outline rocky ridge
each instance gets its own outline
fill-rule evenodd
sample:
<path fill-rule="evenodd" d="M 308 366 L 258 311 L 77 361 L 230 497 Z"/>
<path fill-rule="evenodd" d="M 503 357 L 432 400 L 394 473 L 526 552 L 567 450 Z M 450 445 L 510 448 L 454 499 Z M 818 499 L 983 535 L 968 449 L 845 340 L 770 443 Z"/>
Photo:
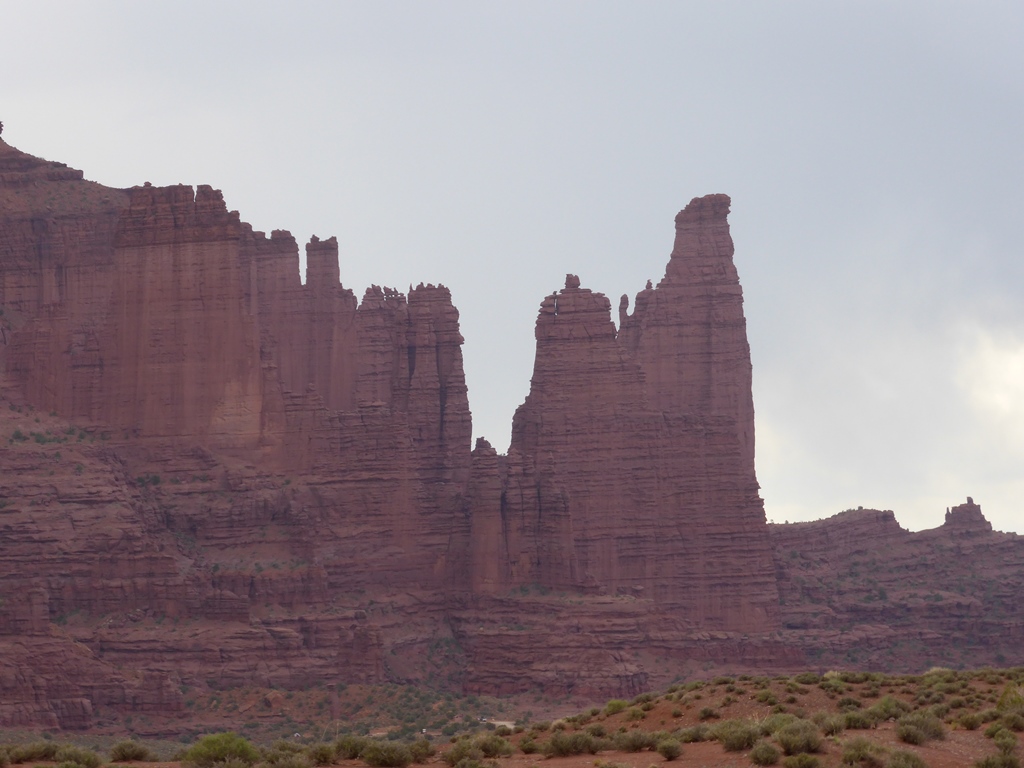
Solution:
<path fill-rule="evenodd" d="M 836 545 L 847 519 L 780 529 L 766 525 L 755 476 L 750 361 L 724 194 L 695 199 L 676 219 L 676 240 L 663 281 L 619 302 L 618 330 L 607 297 L 584 289 L 575 275 L 540 305 L 531 393 L 514 417 L 512 447 L 504 457 L 472 434 L 457 312 L 446 287 L 421 284 L 407 294 L 373 285 L 359 299 L 341 284 L 337 240 L 310 240 L 305 284 L 299 280 L 298 246 L 287 231 L 253 232 L 210 186 L 112 189 L 84 180 L 81 172 L 29 156 L 0 141 L 0 650 L 0 723 L 81 729 L 135 711 L 182 712 L 184 690 L 249 686 L 300 688 L 323 682 L 403 682 L 504 694 L 529 691 L 599 697 L 630 694 L 678 675 L 717 669 L 791 669 L 811 658 L 840 658 L 867 631 L 882 657 L 902 636 L 894 615 L 859 612 L 827 589 L 831 572 L 854 564 Z M 1020 611 L 1003 590 L 977 597 L 982 607 L 1005 606 L 990 632 L 968 631 L 957 638 L 1002 655 L 1019 644 Z M 942 528 L 976 531 L 971 548 L 1020 563 L 1019 537 L 983 531 L 970 509 Z M 781 552 L 812 558 L 816 587 Z M 805 606 L 824 593 L 832 608 L 826 619 Z M 893 554 L 898 572 L 916 561 Z M 915 657 L 924 661 L 940 652 L 925 646 Z"/>

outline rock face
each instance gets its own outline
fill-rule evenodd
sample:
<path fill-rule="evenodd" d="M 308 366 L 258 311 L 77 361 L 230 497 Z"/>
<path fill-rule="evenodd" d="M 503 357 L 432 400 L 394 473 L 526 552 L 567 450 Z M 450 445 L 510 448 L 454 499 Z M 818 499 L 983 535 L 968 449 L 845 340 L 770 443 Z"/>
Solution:
<path fill-rule="evenodd" d="M 1019 598 L 1024 588 L 1024 536 L 994 531 L 971 498 L 947 511 L 943 526 L 914 534 L 901 528 L 891 511 L 851 510 L 818 522 L 769 526 L 775 552 L 785 634 L 827 668 L 856 666 L 882 670 L 923 669 L 938 665 L 954 667 L 1019 664 L 1024 636 L 1024 609 Z"/>
<path fill-rule="evenodd" d="M 626 296 L 620 305 L 620 332 L 611 321 L 609 299 L 583 288 L 575 275 L 567 275 L 565 288 L 543 301 L 536 325 L 537 352 L 530 394 L 514 416 L 510 455 L 500 463 L 486 445 L 477 447 L 474 471 L 484 477 L 472 491 L 471 505 L 485 544 L 475 546 L 474 591 L 500 592 L 530 584 L 642 596 L 675 613 L 694 628 L 760 632 L 778 628 L 778 599 L 754 468 L 750 357 L 728 223 L 729 198 L 723 194 L 694 200 L 676 219 L 676 241 L 664 280 L 638 294 L 634 314 L 628 315 Z"/>
<path fill-rule="evenodd" d="M 360 297 L 342 286 L 335 238 L 307 243 L 307 282 L 300 282 L 297 242 L 286 231 L 254 232 L 209 186 L 112 189 L 84 180 L 81 172 L 27 155 L 0 141 L 0 659 L 0 724 L 82 728 L 134 711 L 174 718 L 184 711 L 183 691 L 253 686 L 297 689 L 322 682 L 423 683 L 482 693 L 544 692 L 597 698 L 631 694 L 678 676 L 722 667 L 749 672 L 800 668 L 811 657 L 855 647 L 837 625 L 851 622 L 883 652 L 888 638 L 903 638 L 898 612 L 877 614 L 881 624 L 863 628 L 865 613 L 834 585 L 836 573 L 858 565 L 864 543 L 934 542 L 897 551 L 901 569 L 916 567 L 907 552 L 947 546 L 1020 564 L 1019 539 L 991 532 L 975 507 L 953 509 L 939 536 L 900 533 L 891 514 L 784 528 L 766 526 L 755 475 L 750 360 L 724 194 L 695 199 L 676 219 L 676 243 L 663 280 L 620 303 L 617 329 L 607 300 L 568 275 L 564 289 L 543 300 L 536 327 L 537 353 L 530 394 L 514 416 L 512 446 L 503 457 L 481 438 L 473 449 L 458 316 L 446 287 L 421 284 L 407 294 L 373 285 Z M 1019 637 L 1018 610 L 994 573 L 967 585 L 958 641 L 994 648 Z M 962 628 L 993 606 L 1003 606 L 1007 619 Z M 813 564 L 797 570 L 789 551 Z M 828 601 L 830 614 L 808 605 Z"/>

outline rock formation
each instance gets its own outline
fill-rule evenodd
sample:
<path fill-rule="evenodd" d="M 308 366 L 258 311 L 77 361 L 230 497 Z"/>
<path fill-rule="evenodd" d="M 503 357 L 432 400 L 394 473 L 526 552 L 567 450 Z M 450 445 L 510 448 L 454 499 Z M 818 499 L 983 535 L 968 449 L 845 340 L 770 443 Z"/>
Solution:
<path fill-rule="evenodd" d="M 914 534 L 901 528 L 892 511 L 850 510 L 817 522 L 769 526 L 776 556 L 782 620 L 787 634 L 824 666 L 898 670 L 907 668 L 1001 666 L 1020 663 L 1024 637 L 1024 609 L 1019 598 L 1024 588 L 1024 536 L 995 532 L 971 498 L 947 511 L 943 526 Z"/>
<path fill-rule="evenodd" d="M 184 688 L 303 687 L 320 682 L 416 682 L 490 693 L 534 691 L 597 697 L 631 694 L 675 676 L 722 667 L 744 671 L 797 669 L 810 658 L 842 658 L 864 636 L 880 660 L 908 636 L 897 612 L 878 612 L 835 574 L 856 568 L 873 540 L 903 576 L 921 556 L 948 550 L 1021 563 L 1019 538 L 991 532 L 974 506 L 953 509 L 939 535 L 906 534 L 884 513 L 866 513 L 804 526 L 766 526 L 755 474 L 750 358 L 724 194 L 695 199 L 676 218 L 676 241 L 663 280 L 620 302 L 617 329 L 606 297 L 581 287 L 576 275 L 540 305 L 531 393 L 515 414 L 511 450 L 501 456 L 482 438 L 473 449 L 457 309 L 445 287 L 421 284 L 407 294 L 373 285 L 358 297 L 341 283 L 337 240 L 313 238 L 306 246 L 307 280 L 300 282 L 298 245 L 287 231 L 255 232 L 208 186 L 105 188 L 64 165 L 34 158 L 0 141 L 0 656 L 0 724 L 80 728 L 127 711 L 181 714 Z M 947 599 L 954 613 L 929 613 L 937 601 L 921 597 L 931 627 L 999 656 L 1019 644 L 1020 616 L 1009 597 L 1020 585 L 993 572 Z"/>

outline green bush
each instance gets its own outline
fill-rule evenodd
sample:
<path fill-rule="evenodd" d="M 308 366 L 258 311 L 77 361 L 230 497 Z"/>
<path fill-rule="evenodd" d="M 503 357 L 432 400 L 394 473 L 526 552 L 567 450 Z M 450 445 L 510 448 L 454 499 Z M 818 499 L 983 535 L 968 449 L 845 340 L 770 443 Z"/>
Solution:
<path fill-rule="evenodd" d="M 535 754 L 540 750 L 540 746 L 531 737 L 527 736 L 520 741 L 519 746 L 520 750 L 525 754 Z"/>
<path fill-rule="evenodd" d="M 706 741 L 711 738 L 709 727 L 703 724 L 699 724 L 692 727 L 684 729 L 679 732 L 679 738 L 682 743 L 693 743 Z"/>
<path fill-rule="evenodd" d="M 113 745 L 110 750 L 110 757 L 112 761 L 134 761 L 153 762 L 158 759 L 153 751 L 138 742 L 129 739 L 120 741 Z"/>
<path fill-rule="evenodd" d="M 412 762 L 412 755 L 407 745 L 391 742 L 372 740 L 362 749 L 361 758 L 365 763 L 373 768 L 404 768 Z"/>
<path fill-rule="evenodd" d="M 312 762 L 307 754 L 288 751 L 270 751 L 265 755 L 263 764 L 271 768 L 312 768 Z M 223 768 L 219 764 L 217 768 Z"/>
<path fill-rule="evenodd" d="M 712 730 L 712 737 L 721 743 L 726 751 L 736 752 L 750 749 L 762 735 L 759 727 L 747 720 L 727 720 L 716 725 Z"/>
<path fill-rule="evenodd" d="M 819 726 L 823 734 L 827 736 L 835 736 L 841 734 L 845 729 L 845 718 L 841 715 L 837 715 L 823 718 Z"/>
<path fill-rule="evenodd" d="M 998 750 L 1004 754 L 1010 754 L 1015 751 L 1017 744 L 1017 738 L 1013 732 L 1006 730 L 1002 730 L 993 737 L 993 741 Z"/>
<path fill-rule="evenodd" d="M 312 744 L 305 748 L 305 754 L 312 765 L 317 766 L 329 766 L 333 764 L 335 759 L 335 748 L 332 744 L 322 743 Z"/>
<path fill-rule="evenodd" d="M 783 764 L 784 768 L 819 768 L 820 762 L 816 756 L 804 753 L 800 753 L 783 759 Z"/>
<path fill-rule="evenodd" d="M 436 750 L 430 741 L 425 738 L 421 738 L 412 742 L 409 746 L 410 753 L 414 763 L 424 763 L 435 754 Z"/>
<path fill-rule="evenodd" d="M 866 711 L 877 722 L 883 722 L 887 720 L 894 720 L 911 711 L 911 706 L 887 694 Z"/>
<path fill-rule="evenodd" d="M 1000 721 L 1006 729 L 1016 732 L 1024 731 L 1024 714 L 1020 711 L 1012 711 L 1002 715 Z"/>
<path fill-rule="evenodd" d="M 618 733 L 614 736 L 613 743 L 616 750 L 627 752 L 639 752 L 645 749 L 652 749 L 656 746 L 657 742 L 653 734 L 637 730 L 631 730 L 624 733 Z"/>
<path fill-rule="evenodd" d="M 681 743 L 675 739 L 666 739 L 658 742 L 656 746 L 656 751 L 667 761 L 672 761 L 678 758 L 682 751 Z"/>
<path fill-rule="evenodd" d="M 361 755 L 364 748 L 370 743 L 370 739 L 359 735 L 351 734 L 347 734 L 338 738 L 334 745 L 336 755 L 338 759 L 358 759 Z"/>
<path fill-rule="evenodd" d="M 91 750 L 70 745 L 64 745 L 59 748 L 53 758 L 55 762 L 63 764 L 70 764 L 84 768 L 98 768 L 104 762 L 98 754 Z"/>
<path fill-rule="evenodd" d="M 798 720 L 779 729 L 776 734 L 776 738 L 784 751 L 788 755 L 795 755 L 805 753 L 811 753 L 819 751 L 821 747 L 821 736 L 817 728 L 812 722 L 805 720 Z"/>
<path fill-rule="evenodd" d="M 975 713 L 965 713 L 959 717 L 958 721 L 961 727 L 967 730 L 975 730 L 980 727 L 981 719 L 979 715 Z"/>
<path fill-rule="evenodd" d="M 900 740 L 908 743 L 918 745 L 932 739 L 943 739 L 945 735 L 945 729 L 940 719 L 933 714 L 926 712 L 918 711 L 902 716 L 897 723 L 897 735 Z"/>
<path fill-rule="evenodd" d="M 554 733 L 549 741 L 543 745 L 542 750 L 545 755 L 550 757 L 576 755 L 588 753 L 595 754 L 604 746 L 604 742 L 586 731 L 582 731 L 570 734 L 562 733 Z"/>
<path fill-rule="evenodd" d="M 861 736 L 857 736 L 844 742 L 842 746 L 841 765 L 860 766 L 860 768 L 883 768 L 883 750 L 880 746 Z"/>
<path fill-rule="evenodd" d="M 926 762 L 919 756 L 911 752 L 903 750 L 898 750 L 893 753 L 888 761 L 885 765 L 885 768 L 928 768 Z"/>
<path fill-rule="evenodd" d="M 493 733 L 475 738 L 475 743 L 484 757 L 492 759 L 501 756 L 511 756 L 515 750 L 509 741 Z"/>
<path fill-rule="evenodd" d="M 915 745 L 923 745 L 928 739 L 927 735 L 919 728 L 912 724 L 902 723 L 897 726 L 896 733 L 899 740 L 905 743 Z"/>
<path fill-rule="evenodd" d="M 629 706 L 629 702 L 622 700 L 614 699 L 607 702 L 604 711 L 606 715 L 613 715 L 622 712 Z"/>
<path fill-rule="evenodd" d="M 852 712 L 843 712 L 843 724 L 847 730 L 864 730 L 874 727 L 874 719 L 867 713 L 862 710 L 853 710 Z"/>
<path fill-rule="evenodd" d="M 593 723 L 585 727 L 585 732 L 597 738 L 603 738 L 606 734 L 606 730 L 602 723 Z"/>
<path fill-rule="evenodd" d="M 758 724 L 762 735 L 767 736 L 773 735 L 782 727 L 800 719 L 794 715 L 789 713 L 776 713 L 765 718 Z"/>
<path fill-rule="evenodd" d="M 759 766 L 766 766 L 775 765 L 780 759 L 780 751 L 770 742 L 763 740 L 756 743 L 751 750 L 749 755 L 751 762 Z"/>
<path fill-rule="evenodd" d="M 450 766 L 455 766 L 464 759 L 478 761 L 483 758 L 483 752 L 473 739 L 468 737 L 463 737 L 454 742 L 451 748 L 442 755 L 443 760 Z"/>
<path fill-rule="evenodd" d="M 716 719 L 720 718 L 720 713 L 710 707 L 703 707 L 699 712 L 698 716 L 699 720 L 704 721 L 711 719 Z"/>
<path fill-rule="evenodd" d="M 16 764 L 35 761 L 52 761 L 61 745 L 54 742 L 46 741 L 39 741 L 13 747 L 10 751 L 8 756 L 10 763 Z"/>
<path fill-rule="evenodd" d="M 260 757 L 258 750 L 243 737 L 233 732 L 226 732 L 204 736 L 183 754 L 182 762 L 202 768 L 206 768 L 233 758 L 241 761 L 247 765 L 253 765 Z"/>

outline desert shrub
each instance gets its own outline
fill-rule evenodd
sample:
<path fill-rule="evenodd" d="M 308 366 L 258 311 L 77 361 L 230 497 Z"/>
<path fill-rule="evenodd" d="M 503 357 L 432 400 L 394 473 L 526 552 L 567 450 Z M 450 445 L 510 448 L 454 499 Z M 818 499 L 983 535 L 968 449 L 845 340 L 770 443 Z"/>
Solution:
<path fill-rule="evenodd" d="M 420 738 L 412 742 L 409 746 L 409 750 L 413 762 L 418 763 L 426 762 L 430 757 L 434 756 L 436 750 L 429 740 L 425 738 Z"/>
<path fill-rule="evenodd" d="M 919 745 L 924 744 L 928 739 L 927 735 L 919 728 L 915 725 L 907 723 L 898 724 L 896 731 L 898 739 L 906 744 Z"/>
<path fill-rule="evenodd" d="M 777 713 L 764 718 L 759 724 L 759 728 L 763 736 L 771 736 L 784 726 L 796 721 L 799 719 L 795 715 L 788 713 Z"/>
<path fill-rule="evenodd" d="M 205 735 L 183 754 L 182 762 L 200 768 L 207 768 L 217 763 L 221 763 L 233 758 L 241 761 L 248 765 L 254 764 L 260 757 L 258 750 L 243 737 L 231 732 Z"/>
<path fill-rule="evenodd" d="M 963 729 L 970 730 L 975 730 L 980 727 L 981 719 L 977 713 L 964 713 L 958 718 L 958 722 Z"/>
<path fill-rule="evenodd" d="M 898 750 L 893 753 L 885 764 L 885 768 L 928 768 L 926 762 L 919 756 L 911 752 L 903 750 Z"/>
<path fill-rule="evenodd" d="M 606 734 L 606 730 L 602 723 L 593 723 L 586 726 L 585 732 L 597 738 L 603 738 Z"/>
<path fill-rule="evenodd" d="M 537 733 L 544 732 L 551 730 L 552 724 L 548 721 L 542 721 L 534 723 L 530 726 L 530 730 Z"/>
<path fill-rule="evenodd" d="M 784 768 L 819 768 L 820 762 L 816 756 L 805 753 L 801 753 L 784 758 L 783 763 Z"/>
<path fill-rule="evenodd" d="M 896 699 L 890 695 L 887 695 L 870 707 L 867 711 L 870 716 L 877 722 L 881 722 L 892 719 L 894 720 L 911 711 L 911 707 L 903 701 Z"/>
<path fill-rule="evenodd" d="M 763 740 L 759 740 L 753 747 L 750 752 L 749 757 L 752 763 L 759 766 L 766 766 L 775 765 L 779 760 L 781 755 L 779 749 L 770 742 Z"/>
<path fill-rule="evenodd" d="M 335 757 L 335 749 L 333 745 L 321 742 L 321 743 L 312 744 L 305 748 L 305 753 L 310 763 L 315 766 L 328 766 L 333 764 Z"/>
<path fill-rule="evenodd" d="M 1002 730 L 993 737 L 993 741 L 998 750 L 1004 754 L 1008 754 L 1013 753 L 1017 745 L 1017 739 L 1013 732 L 1006 730 Z"/>
<path fill-rule="evenodd" d="M 520 741 L 519 748 L 524 754 L 534 754 L 540 751 L 540 747 L 533 738 L 527 736 Z"/>
<path fill-rule="evenodd" d="M 444 762 L 451 766 L 455 766 L 464 759 L 468 759 L 478 761 L 483 758 L 483 752 L 475 742 L 475 740 L 469 737 L 463 737 L 458 739 L 453 743 L 451 748 L 442 755 Z"/>
<path fill-rule="evenodd" d="M 720 713 L 710 707 L 704 707 L 699 711 L 698 716 L 699 720 L 704 721 L 710 719 L 716 719 L 720 717 Z"/>
<path fill-rule="evenodd" d="M 587 732 L 583 731 L 571 734 L 555 734 L 543 747 L 544 754 L 548 756 L 561 756 L 585 754 L 595 754 L 606 745 L 603 740 Z"/>
<path fill-rule="evenodd" d="M 10 762 L 15 764 L 36 761 L 52 761 L 60 747 L 58 743 L 47 741 L 40 741 L 22 745 L 17 745 L 10 750 L 8 757 Z"/>
<path fill-rule="evenodd" d="M 334 747 L 337 758 L 342 759 L 358 759 L 361 755 L 364 748 L 370 743 L 370 739 L 356 734 L 347 734 L 338 738 L 335 742 Z"/>
<path fill-rule="evenodd" d="M 776 738 L 784 751 L 788 755 L 795 755 L 803 753 L 811 753 L 819 751 L 821 747 L 821 736 L 817 728 L 812 722 L 805 720 L 798 720 L 779 729 L 776 734 Z"/>
<path fill-rule="evenodd" d="M 63 764 L 69 764 L 77 766 L 81 768 L 98 768 L 103 762 L 102 758 L 95 752 L 91 750 L 71 745 L 63 745 L 57 751 L 53 758 L 55 762 Z"/>
<path fill-rule="evenodd" d="M 998 700 L 996 708 L 1001 711 L 1012 710 L 1020 710 L 1024 709 L 1024 690 L 1019 686 L 1012 683 L 1007 683 L 1002 692 Z"/>
<path fill-rule="evenodd" d="M 616 750 L 627 752 L 639 752 L 645 749 L 653 749 L 657 743 L 656 737 L 652 734 L 638 730 L 631 730 L 624 733 L 619 733 L 614 736 L 613 743 Z"/>
<path fill-rule="evenodd" d="M 514 749 L 510 742 L 503 738 L 493 733 L 478 737 L 474 741 L 476 746 L 486 758 L 495 758 L 501 756 L 508 756 L 512 754 Z M 564 735 L 559 733 L 554 736 Z"/>
<path fill-rule="evenodd" d="M 714 739 L 720 742 L 726 751 L 736 752 L 751 749 L 761 736 L 760 728 L 749 721 L 743 720 L 727 720 L 716 725 L 712 730 L 712 735 Z"/>
<path fill-rule="evenodd" d="M 761 690 L 755 695 L 755 699 L 759 702 L 771 706 L 778 704 L 778 699 L 770 690 Z"/>
<path fill-rule="evenodd" d="M 629 702 L 617 699 L 614 699 L 607 702 L 604 711 L 606 715 L 613 715 L 622 712 L 629 706 Z"/>
<path fill-rule="evenodd" d="M 858 736 L 848 740 L 842 744 L 841 765 L 858 766 L 862 768 L 882 768 L 884 751 L 882 747 L 863 737 Z"/>
<path fill-rule="evenodd" d="M 672 761 L 678 758 L 682 751 L 681 743 L 675 739 L 666 739 L 658 742 L 656 746 L 656 751 L 668 761 Z"/>
<path fill-rule="evenodd" d="M 821 679 L 819 675 L 809 672 L 804 672 L 793 677 L 794 681 L 802 685 L 810 685 L 818 683 Z"/>
<path fill-rule="evenodd" d="M 264 755 L 262 764 L 272 768 L 312 768 L 312 761 L 306 754 L 299 752 L 272 749 L 267 751 Z M 224 767 L 218 764 L 218 768 Z"/>
<path fill-rule="evenodd" d="M 862 708 L 862 702 L 859 700 L 853 697 L 846 696 L 839 699 L 837 706 L 839 710 L 843 712 L 855 710 Z"/>
<path fill-rule="evenodd" d="M 412 754 L 407 746 L 399 743 L 371 740 L 369 744 L 364 747 L 361 754 L 361 758 L 365 763 L 373 768 L 404 768 L 412 762 Z"/>
<path fill-rule="evenodd" d="M 684 729 L 679 732 L 679 740 L 683 743 L 693 743 L 706 741 L 710 739 L 710 731 L 707 725 L 699 724 L 692 727 Z"/>
<path fill-rule="evenodd" d="M 975 762 L 975 768 L 1020 768 L 1020 761 L 1015 755 L 1000 754 L 987 756 Z"/>
<path fill-rule="evenodd" d="M 1020 711 L 1012 711 L 1002 715 L 1000 721 L 1005 728 L 1012 731 L 1019 732 L 1024 731 L 1024 714 Z"/>
<path fill-rule="evenodd" d="M 940 719 L 933 714 L 919 711 L 908 714 L 900 718 L 897 724 L 897 735 L 900 740 L 913 744 L 921 744 L 928 740 L 935 739 L 943 739 L 945 735 L 945 729 Z M 909 734 L 909 738 L 904 737 Z"/>
<path fill-rule="evenodd" d="M 999 718 L 1000 714 L 995 708 L 990 708 L 981 711 L 977 714 L 983 723 L 991 723 Z"/>
<path fill-rule="evenodd" d="M 646 716 L 644 712 L 640 709 L 636 707 L 632 707 L 627 710 L 625 717 L 626 721 L 635 721 L 644 719 Z"/>
<path fill-rule="evenodd" d="M 819 683 L 818 687 L 826 693 L 831 696 L 837 695 L 843 693 L 847 690 L 847 686 L 838 678 L 826 678 Z"/>
<path fill-rule="evenodd" d="M 868 712 L 861 710 L 846 711 L 842 715 L 843 721 L 845 728 L 850 730 L 859 729 L 870 729 L 877 723 L 874 719 Z"/>
<path fill-rule="evenodd" d="M 835 736 L 841 734 L 845 729 L 845 718 L 841 715 L 833 715 L 820 718 L 820 723 L 816 718 L 816 723 L 824 735 L 829 736 Z"/>
<path fill-rule="evenodd" d="M 127 739 L 118 742 L 113 745 L 110 750 L 110 757 L 112 761 L 136 761 L 153 762 L 158 759 L 154 752 L 145 746 L 133 740 Z"/>

